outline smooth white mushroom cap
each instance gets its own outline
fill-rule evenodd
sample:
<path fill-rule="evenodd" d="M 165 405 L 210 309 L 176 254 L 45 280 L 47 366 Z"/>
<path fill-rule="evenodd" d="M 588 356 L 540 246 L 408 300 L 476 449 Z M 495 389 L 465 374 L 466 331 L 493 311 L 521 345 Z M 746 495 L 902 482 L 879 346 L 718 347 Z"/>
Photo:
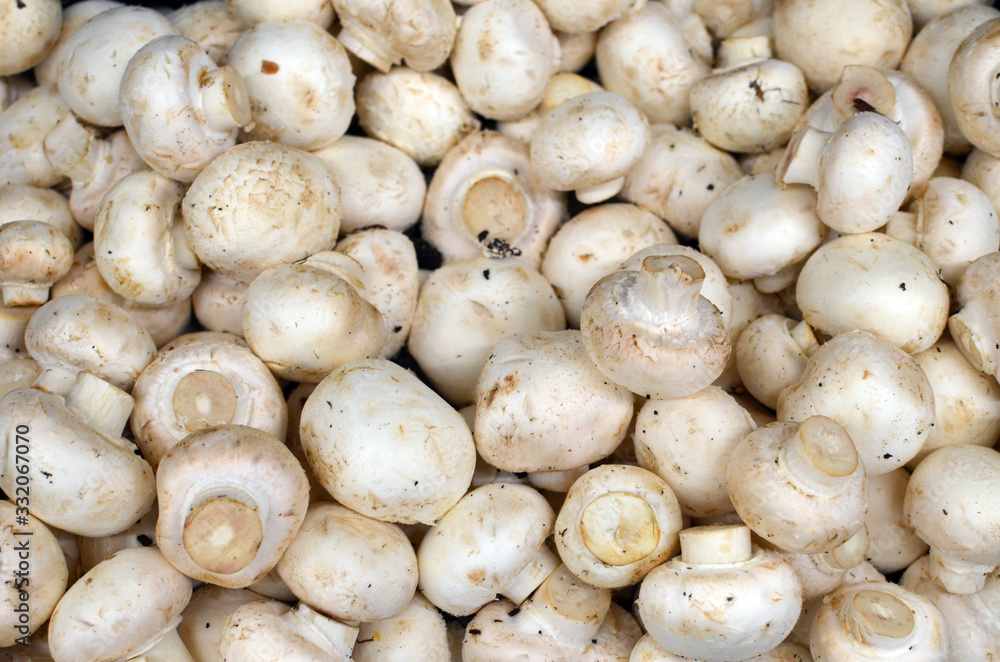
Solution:
<path fill-rule="evenodd" d="M 242 33 L 251 27 L 225 0 L 198 0 L 172 11 L 168 17 L 175 25 L 181 35 L 194 41 L 220 66 L 225 65 L 229 50 Z"/>
<path fill-rule="evenodd" d="M 12 501 L 0 501 L 0 562 L 13 575 L 0 591 L 0 603 L 6 609 L 0 619 L 0 647 L 13 646 L 22 637 L 27 638 L 47 620 L 66 589 L 68 577 L 67 561 L 58 540 L 43 522 L 20 507 Z M 24 452 L 26 460 L 31 449 L 17 448 L 25 445 L 15 443 L 13 452 Z"/>
<path fill-rule="evenodd" d="M 713 146 L 689 129 L 668 124 L 652 124 L 651 137 L 644 153 L 625 176 L 625 182 L 618 197 L 649 210 L 665 220 L 677 232 L 692 238 L 697 237 L 702 216 L 712 201 L 741 176 L 739 165 L 731 155 Z"/>
<path fill-rule="evenodd" d="M 361 624 L 352 656 L 353 662 L 407 662 L 416 659 L 426 662 L 452 662 L 449 652 L 445 622 L 440 612 L 418 592 L 406 607 L 393 616 L 378 621 Z"/>
<path fill-rule="evenodd" d="M 344 46 L 358 57 L 384 73 L 405 59 L 407 66 L 419 71 L 433 71 L 445 63 L 452 49 L 459 23 L 452 3 L 445 0 L 331 0 L 342 28 L 337 37 Z"/>
<path fill-rule="evenodd" d="M 655 473 L 670 486 L 679 502 L 683 515 L 702 518 L 721 516 L 734 510 L 729 497 L 727 471 L 729 455 L 742 439 L 757 427 L 750 415 L 733 397 L 718 387 L 709 386 L 689 396 L 666 400 L 650 399 L 643 403 L 636 416 L 633 440 L 638 465 Z"/>
<path fill-rule="evenodd" d="M 243 588 L 257 581 L 274 568 L 302 523 L 308 506 L 308 482 L 301 466 L 284 444 L 270 434 L 245 426 L 225 425 L 191 434 L 162 458 L 157 469 L 157 497 L 159 512 L 156 528 L 157 544 L 170 563 L 190 577 L 230 588 Z"/>
<path fill-rule="evenodd" d="M 183 204 L 185 230 L 193 250 L 205 265 L 242 283 L 248 284 L 267 267 L 285 262 L 292 262 L 334 246 L 340 227 L 340 198 L 337 184 L 320 159 L 293 147 L 271 142 L 251 142 L 235 146 L 216 158 L 199 174 L 186 193 Z"/>
<path fill-rule="evenodd" d="M 163 456 L 192 433 L 221 425 L 243 425 L 264 431 L 281 440 L 285 438 L 287 423 L 287 407 L 280 388 L 268 368 L 247 348 L 231 342 L 206 340 L 190 343 L 162 352 L 140 374 L 132 391 L 136 404 L 131 419 L 131 427 L 136 443 L 152 466 L 156 467 Z"/>
<path fill-rule="evenodd" d="M 917 363 L 906 353 L 882 338 L 868 332 L 853 331 L 838 335 L 822 345 L 811 355 L 801 376 L 781 392 L 778 402 L 777 414 L 780 421 L 803 421 L 810 416 L 822 415 L 833 419 L 847 431 L 869 476 L 882 474 L 902 466 L 919 452 L 929 434 L 934 418 L 934 397 L 931 384 Z"/>
<path fill-rule="evenodd" d="M 35 65 L 32 72 L 38 85 L 45 85 L 57 83 L 58 68 L 66 41 L 89 19 L 106 10 L 123 6 L 123 3 L 115 0 L 81 0 L 63 8 L 61 18 L 61 27 L 55 42 L 42 61 Z"/>
<path fill-rule="evenodd" d="M 781 391 L 800 376 L 804 370 L 809 356 L 818 348 L 818 342 L 812 329 L 806 322 L 796 322 L 792 319 L 779 314 L 764 314 L 752 321 L 740 332 L 733 351 L 740 380 L 747 391 L 765 406 L 772 409 L 776 408 Z"/>
<path fill-rule="evenodd" d="M 528 486 L 506 483 L 491 483 L 470 491 L 426 533 L 418 548 L 419 586 L 425 597 L 442 610 L 457 616 L 472 614 L 496 597 L 497 593 L 513 593 L 512 598 L 519 604 L 559 563 L 543 545 L 553 529 L 555 513 L 542 495 Z"/>
<path fill-rule="evenodd" d="M 475 443 L 480 456 L 497 469 L 514 472 L 563 471 L 589 464 L 610 455 L 624 439 L 632 419 L 633 395 L 628 390 L 609 381 L 593 363 L 585 350 L 581 332 L 574 330 L 516 334 L 504 337 L 494 345 L 480 373 L 476 387 Z"/>
<path fill-rule="evenodd" d="M 947 285 L 938 278 L 938 269 L 929 257 L 908 243 L 877 233 L 842 236 L 822 246 L 805 261 L 795 287 L 796 301 L 805 320 L 815 329 L 829 335 L 858 330 L 877 334 L 908 352 L 918 352 L 928 348 L 941 336 L 947 323 L 950 299 Z"/>
<path fill-rule="evenodd" d="M 346 135 L 328 145 L 312 151 L 331 171 L 340 188 L 342 207 L 341 232 L 347 234 L 374 225 L 402 232 L 413 226 L 420 219 L 427 187 L 424 176 L 415 160 L 401 150 L 379 140 L 358 136 Z"/>
<path fill-rule="evenodd" d="M 995 108 L 998 98 L 995 75 L 1000 69 L 1000 60 L 996 55 L 996 44 L 1000 34 L 1000 18 L 994 18 L 980 24 L 966 36 L 952 58 L 948 72 L 948 90 L 957 125 L 963 136 L 975 147 L 993 155 L 1000 155 L 1000 143 L 994 135 L 1000 125 Z"/>
<path fill-rule="evenodd" d="M 338 502 L 366 516 L 389 522 L 433 524 L 459 501 L 469 487 L 476 462 L 475 446 L 469 427 L 456 411 L 413 374 L 386 360 L 372 359 L 346 363 L 326 377 L 309 397 L 303 409 L 300 430 L 302 447 L 314 475 Z"/>
<path fill-rule="evenodd" d="M 140 304 L 161 306 L 177 303 L 190 297 L 201 279 L 201 265 L 190 247 L 184 228 L 180 207 L 186 190 L 182 185 L 160 174 L 150 171 L 142 171 L 126 176 L 107 192 L 98 211 L 94 226 L 94 258 L 104 280 L 117 294 Z"/>
<path fill-rule="evenodd" d="M 489 119 L 512 120 L 526 115 L 541 101 L 546 83 L 559 67 L 559 44 L 540 8 L 530 0 L 488 0 L 472 6 L 463 15 L 450 57 L 451 68 L 458 88 L 472 110 Z"/>
<path fill-rule="evenodd" d="M 25 184 L 41 187 L 54 186 L 63 179 L 62 174 L 57 172 L 45 154 L 44 141 L 47 134 L 71 111 L 55 85 L 50 84 L 37 87 L 21 97 L 0 114 L 0 184 Z"/>
<path fill-rule="evenodd" d="M 347 508 L 333 503 L 317 503 L 310 507 L 301 528 L 277 565 L 278 574 L 298 598 L 315 609 L 335 618 L 346 621 L 375 621 L 390 617 L 403 609 L 413 597 L 417 586 L 417 560 L 412 546 L 397 526 L 366 517 Z"/>
<path fill-rule="evenodd" d="M 849 584 L 829 595 L 818 611 L 810 633 L 810 648 L 815 660 L 849 659 L 861 662 L 904 656 L 917 662 L 944 662 L 950 659 L 950 634 L 944 616 L 928 599 L 892 583 L 876 581 Z"/>
<path fill-rule="evenodd" d="M 161 13 L 146 7 L 131 6 L 109 9 L 90 19 L 76 31 L 64 45 L 64 53 L 58 68 L 58 81 L 59 91 L 69 106 L 79 118 L 97 126 L 114 127 L 123 125 L 119 102 L 119 88 L 129 60 L 148 42 L 159 36 L 177 33 L 176 27 Z M 94 62 L 101 62 L 103 66 L 96 68 Z"/>
<path fill-rule="evenodd" d="M 244 604 L 260 601 L 262 596 L 247 589 L 230 589 L 208 584 L 204 584 L 194 590 L 190 601 L 182 613 L 182 621 L 177 627 L 177 632 L 196 662 L 224 662 L 218 648 L 225 624 L 230 614 Z"/>
<path fill-rule="evenodd" d="M 869 537 L 867 556 L 871 564 L 881 572 L 890 573 L 904 570 L 927 552 L 929 546 L 919 538 L 907 522 L 904 512 L 904 501 L 910 474 L 905 468 L 901 467 L 887 473 L 868 477 L 868 511 L 865 516 L 865 524 Z"/>
<path fill-rule="evenodd" d="M 435 166 L 441 161 L 447 151 L 466 135 L 480 128 L 480 120 L 472 111 L 454 83 L 443 76 L 429 72 L 420 72 L 400 65 L 386 73 L 374 72 L 364 77 L 357 85 L 355 96 L 359 124 L 369 136 L 386 142 L 404 152 L 422 166 Z"/>
<path fill-rule="evenodd" d="M 500 238 L 521 252 L 520 257 L 534 268 L 538 269 L 548 241 L 566 214 L 565 195 L 551 189 L 531 163 L 529 147 L 525 144 L 492 131 L 478 131 L 468 135 L 448 151 L 434 173 L 424 200 L 420 234 L 441 253 L 445 262 L 478 256 L 490 241 Z"/>
<path fill-rule="evenodd" d="M 542 275 L 519 260 L 511 257 L 477 257 L 452 262 L 434 271 L 422 286 L 407 347 L 435 389 L 452 404 L 459 406 L 473 402 L 477 378 L 495 342 L 508 335 L 538 331 L 555 331 L 565 329 L 565 318 L 562 307 L 551 286 Z"/>
<path fill-rule="evenodd" d="M 680 533 L 681 555 L 653 569 L 642 582 L 635 605 L 648 635 L 670 652 L 708 662 L 724 662 L 744 659 L 774 648 L 791 632 L 802 606 L 801 587 L 790 565 L 776 553 L 750 546 L 749 530 L 745 526 L 721 526 L 688 528 Z"/>
<path fill-rule="evenodd" d="M 48 643 L 54 659 L 63 662 L 108 662 L 138 655 L 154 645 L 178 625 L 182 611 L 190 600 L 192 588 L 190 580 L 171 566 L 155 547 L 139 547 L 120 551 L 96 566 L 73 585 L 58 604 L 49 624 Z"/>
<path fill-rule="evenodd" d="M 210 331 L 224 332 L 242 337 L 242 308 L 248 286 L 203 266 L 201 280 L 191 296 L 194 314 L 201 326 Z"/>
<path fill-rule="evenodd" d="M 691 40 L 678 19 L 664 3 L 648 2 L 642 9 L 610 23 L 601 30 L 595 50 L 596 65 L 602 82 L 608 90 L 621 95 L 630 101 L 654 123 L 687 124 L 690 118 L 689 92 L 697 81 L 709 75 L 711 66 L 693 50 Z"/>
<path fill-rule="evenodd" d="M 42 0 L 29 3 L 19 2 L 5 3 L 0 8 L 0 39 L 4 44 L 3 52 L 0 56 L 0 76 L 6 76 L 26 71 L 43 61 L 57 41 L 62 25 L 62 3 L 55 0 Z"/>
<path fill-rule="evenodd" d="M 650 133 L 649 124 L 644 114 L 625 98 L 611 92 L 591 92 L 564 101 L 546 116 L 532 137 L 530 150 L 531 163 L 541 180 L 549 187 L 558 190 L 576 190 L 578 199 L 588 203 L 599 202 L 613 196 L 623 185 L 622 177 L 637 162 L 649 141 Z"/>
<path fill-rule="evenodd" d="M 150 167 L 167 177 L 182 182 L 191 182 L 211 161 L 236 144 L 239 128 L 251 124 L 251 97 L 244 81 L 233 67 L 218 67 L 195 41 L 179 35 L 164 35 L 154 39 L 139 49 L 128 63 L 120 83 L 120 110 L 122 121 L 136 151 Z"/>
<path fill-rule="evenodd" d="M 242 122 L 244 139 L 276 141 L 308 151 L 323 147 L 335 141 L 345 133 L 354 114 L 354 91 L 355 77 L 344 47 L 324 29 L 314 23 L 306 21 L 268 21 L 256 25 L 241 35 L 229 52 L 227 63 L 240 74 L 246 86 L 253 122 Z"/>

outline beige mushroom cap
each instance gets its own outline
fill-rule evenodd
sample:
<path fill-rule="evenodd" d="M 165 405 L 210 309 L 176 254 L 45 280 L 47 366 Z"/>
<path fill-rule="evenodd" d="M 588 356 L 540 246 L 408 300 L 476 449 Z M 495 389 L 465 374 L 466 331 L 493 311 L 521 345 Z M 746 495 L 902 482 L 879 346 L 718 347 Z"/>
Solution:
<path fill-rule="evenodd" d="M 4 45 L 0 61 L 0 77 L 25 72 L 44 60 L 57 41 L 62 25 L 62 3 L 56 0 L 42 0 L 35 2 L 7 2 L 0 7 L 0 40 Z"/>
<path fill-rule="evenodd" d="M 213 269 L 247 285 L 267 267 L 284 262 L 291 262 L 334 246 L 340 227 L 340 198 L 338 186 L 320 159 L 295 148 L 272 142 L 251 142 L 234 146 L 212 161 L 198 176 L 187 191 L 183 203 L 185 229 L 192 248 L 201 261 Z"/>
<path fill-rule="evenodd" d="M 337 36 L 347 49 L 384 73 L 405 59 L 407 66 L 419 71 L 432 71 L 444 64 L 452 50 L 459 23 L 452 3 L 446 0 L 331 0 L 342 28 Z"/>
<path fill-rule="evenodd" d="M 47 222 L 26 220 L 9 222 L 0 226 L 0 283 L 4 306 L 39 305 L 48 300 L 50 286 L 68 273 L 73 261 L 73 246 L 64 234 Z"/>
<path fill-rule="evenodd" d="M 61 28 L 58 33 L 58 38 L 43 60 L 35 65 L 32 72 L 38 85 L 56 84 L 57 80 L 57 71 L 65 43 L 87 20 L 106 10 L 123 6 L 123 3 L 116 0 L 81 0 L 63 8 L 61 18 Z"/>
<path fill-rule="evenodd" d="M 229 50 L 242 33 L 247 30 L 250 26 L 231 5 L 224 0 L 199 0 L 182 6 L 169 14 L 169 18 L 176 26 L 180 34 L 194 41 L 220 66 L 225 65 Z"/>
<path fill-rule="evenodd" d="M 999 126 L 995 109 L 998 99 L 996 84 L 996 73 L 1000 71 L 1000 59 L 997 55 L 997 44 L 1000 39 L 1000 18 L 995 18 L 978 25 L 963 41 L 952 58 L 948 73 L 948 89 L 958 128 L 973 146 L 992 155 L 1000 155 L 1000 141 L 995 137 Z"/>
<path fill-rule="evenodd" d="M 54 186 L 64 178 L 55 169 L 45 154 L 44 143 L 45 137 L 71 110 L 55 86 L 50 84 L 37 87 L 21 97 L 0 114 L 0 184 L 25 184 L 42 187 Z"/>

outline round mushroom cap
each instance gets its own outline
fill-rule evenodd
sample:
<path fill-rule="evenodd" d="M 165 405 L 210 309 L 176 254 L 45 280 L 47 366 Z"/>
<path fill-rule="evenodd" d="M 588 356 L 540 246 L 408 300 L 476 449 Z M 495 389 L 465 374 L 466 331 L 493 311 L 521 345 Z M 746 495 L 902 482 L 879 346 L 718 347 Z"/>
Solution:
<path fill-rule="evenodd" d="M 303 522 L 308 504 L 308 480 L 300 464 L 282 442 L 271 435 L 256 429 L 237 425 L 224 425 L 191 434 L 162 458 L 157 469 L 157 496 L 159 512 L 156 528 L 157 544 L 170 563 L 192 578 L 231 588 L 243 588 L 252 584 L 272 570 Z"/>
<path fill-rule="evenodd" d="M 238 3 L 228 3 L 224 0 L 198 0 L 189 4 L 184 5 L 170 13 L 169 17 L 182 35 L 194 41 L 220 66 L 225 65 L 229 50 L 242 33 L 251 27 L 230 4 Z"/>
<path fill-rule="evenodd" d="M 56 0 L 40 0 L 28 3 L 20 2 L 7 2 L 0 5 L 0 40 L 4 45 L 0 55 L 0 76 L 8 76 L 26 71 L 43 61 L 57 41 L 62 27 L 62 3 Z"/>
<path fill-rule="evenodd" d="M 48 223 L 28 220 L 10 222 L 0 226 L 0 285 L 3 291 L 4 306 L 19 305 L 38 305 L 49 299 L 49 287 L 67 274 L 73 263 L 73 246 L 63 233 Z"/>
<path fill-rule="evenodd" d="M 358 633 L 357 626 L 340 623 L 317 613 L 301 602 L 293 609 L 283 602 L 259 600 L 239 606 L 226 620 L 218 647 L 212 654 L 220 660 L 238 660 L 246 662 L 346 662 L 351 659 L 350 652 Z"/>
<path fill-rule="evenodd" d="M 366 517 L 338 504 L 328 502 L 312 504 L 301 528 L 277 565 L 278 574 L 298 598 L 315 609 L 337 619 L 347 621 L 375 621 L 390 617 L 403 609 L 414 596 L 418 581 L 417 560 L 412 546 L 399 527 Z"/>
<path fill-rule="evenodd" d="M 123 124 L 119 98 L 120 85 L 128 63 L 132 56 L 151 40 L 162 35 L 178 33 L 175 26 L 162 14 L 151 8 L 135 6 L 111 8 L 95 16 L 80 27 L 64 45 L 64 53 L 58 69 L 58 84 L 60 93 L 73 111 L 81 120 L 102 127 L 117 127 Z"/>
<path fill-rule="evenodd" d="M 467 492 L 475 468 L 476 456 L 472 434 L 461 415 L 413 374 L 388 360 L 370 359 L 345 364 L 326 377 L 309 397 L 303 409 L 300 430 L 301 444 L 314 475 L 338 502 L 366 516 L 389 522 L 434 524 Z"/>
<path fill-rule="evenodd" d="M 454 5 L 447 0 L 331 0 L 342 29 L 337 38 L 355 55 L 384 73 L 405 58 L 406 65 L 418 71 L 433 71 L 445 63 L 453 47 L 458 27 Z"/>
<path fill-rule="evenodd" d="M 119 306 L 90 296 L 70 295 L 57 298 L 41 306 L 28 323 L 25 332 L 25 342 L 28 353 L 46 369 L 55 368 L 73 372 L 88 371 L 127 392 L 131 390 L 139 373 L 156 357 L 156 346 L 150 334 Z"/>
<path fill-rule="evenodd" d="M 995 18 L 979 25 L 964 39 L 952 58 L 948 73 L 948 90 L 957 125 L 962 134 L 973 146 L 994 156 L 1000 156 L 1000 141 L 995 137 L 1000 125 L 995 111 L 998 95 L 995 84 L 996 74 L 1000 72 L 1000 57 L 996 54 L 1000 40 L 1000 18 Z"/>
<path fill-rule="evenodd" d="M 33 67 L 32 73 L 38 85 L 48 85 L 57 83 L 58 66 L 61 60 L 65 42 L 89 19 L 106 10 L 123 6 L 123 3 L 116 0 L 81 0 L 63 8 L 61 15 L 61 26 L 58 32 L 58 38 L 43 60 Z"/>
<path fill-rule="evenodd" d="M 383 620 L 361 624 L 357 642 L 352 653 L 352 662 L 406 662 L 417 659 L 427 662 L 447 662 L 451 659 L 448 644 L 447 627 L 441 613 L 421 593 L 416 593 L 408 605 L 395 615 Z"/>
<path fill-rule="evenodd" d="M 333 248 L 340 228 L 341 206 L 338 186 L 320 159 L 293 147 L 271 142 L 250 142 L 237 145 L 213 160 L 195 179 L 184 198 L 183 209 L 185 228 L 192 249 L 202 262 L 222 274 L 247 285 L 267 267 L 304 258 L 314 253 Z"/>
<path fill-rule="evenodd" d="M 63 175 L 57 171 L 45 153 L 44 142 L 46 135 L 70 112 L 70 108 L 60 94 L 55 85 L 41 85 L 21 97 L 0 114 L 0 185 L 15 184 L 24 184 L 41 187 L 54 186 L 63 180 Z"/>

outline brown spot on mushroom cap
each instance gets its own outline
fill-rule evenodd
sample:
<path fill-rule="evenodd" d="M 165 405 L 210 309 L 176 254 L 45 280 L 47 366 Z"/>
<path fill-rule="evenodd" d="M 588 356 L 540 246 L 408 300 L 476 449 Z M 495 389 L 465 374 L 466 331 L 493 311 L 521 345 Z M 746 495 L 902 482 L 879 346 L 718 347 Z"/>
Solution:
<path fill-rule="evenodd" d="M 278 73 L 280 68 L 277 63 L 269 60 L 262 60 L 261 65 L 260 72 L 264 74 L 271 75 Z"/>

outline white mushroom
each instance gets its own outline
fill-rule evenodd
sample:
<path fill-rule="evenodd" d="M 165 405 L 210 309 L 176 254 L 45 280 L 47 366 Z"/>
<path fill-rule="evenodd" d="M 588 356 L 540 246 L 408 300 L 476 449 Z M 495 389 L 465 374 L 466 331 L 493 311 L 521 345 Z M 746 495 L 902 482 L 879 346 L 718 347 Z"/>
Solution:
<path fill-rule="evenodd" d="M 229 589 L 204 583 L 202 586 L 194 590 L 190 601 L 182 613 L 181 623 L 177 627 L 178 634 L 196 662 L 223 662 L 222 656 L 219 652 L 219 644 L 227 618 L 242 605 L 261 600 L 261 596 L 247 589 Z"/>
<path fill-rule="evenodd" d="M 232 334 L 242 337 L 242 310 L 248 285 L 239 282 L 203 266 L 201 280 L 191 296 L 194 314 L 200 324 L 207 330 Z"/>
<path fill-rule="evenodd" d="M 124 126 L 136 151 L 149 166 L 166 177 L 183 182 L 191 182 L 214 159 L 235 145 L 239 129 L 250 124 L 252 96 L 236 68 L 230 66 L 218 67 L 195 41 L 179 35 L 164 35 L 152 40 L 138 50 L 128 63 L 120 83 L 119 109 Z"/>
<path fill-rule="evenodd" d="M 385 619 L 361 624 L 352 656 L 353 662 L 407 662 L 416 659 L 426 662 L 452 662 L 448 645 L 445 621 L 440 612 L 418 592 L 407 606 L 395 615 Z"/>
<path fill-rule="evenodd" d="M 737 369 L 743 385 L 760 403 L 772 409 L 776 409 L 781 390 L 799 378 L 805 368 L 809 357 L 819 346 L 812 328 L 805 322 L 797 322 L 780 314 L 766 314 L 749 323 L 740 334 L 734 348 Z"/>
<path fill-rule="evenodd" d="M 868 511 L 865 516 L 865 526 L 869 535 L 869 546 L 866 555 L 871 564 L 881 572 L 890 573 L 904 570 L 928 551 L 928 545 L 920 539 L 906 521 L 904 510 L 904 501 L 910 473 L 901 467 L 885 474 L 868 476 Z"/>
<path fill-rule="evenodd" d="M 1000 39 L 1000 18 L 995 18 L 980 24 L 966 36 L 952 58 L 948 72 L 948 90 L 958 129 L 973 146 L 992 155 L 1000 155 L 1000 144 L 994 135 L 1000 125 L 995 109 L 998 99 L 995 83 L 998 66 L 995 43 Z"/>
<path fill-rule="evenodd" d="M 0 287 L 4 306 L 40 305 L 48 301 L 50 287 L 69 272 L 73 259 L 73 247 L 68 238 L 56 228 L 42 221 L 25 220 L 9 222 L 0 226 Z"/>
<path fill-rule="evenodd" d="M 346 131 L 355 111 L 354 98 L 355 77 L 344 47 L 324 29 L 314 23 L 306 21 L 267 21 L 256 25 L 241 35 L 229 52 L 227 62 L 245 83 L 253 120 L 238 122 L 244 127 L 243 138 L 251 140 L 271 140 L 309 151 L 326 146 L 341 137 Z"/>
<path fill-rule="evenodd" d="M 22 2 L 6 3 L 0 7 L 0 39 L 4 44 L 3 52 L 0 56 L 0 76 L 6 76 L 26 71 L 43 61 L 57 41 L 62 25 L 62 17 L 61 2 L 54 0 L 43 0 L 27 3 Z"/>
<path fill-rule="evenodd" d="M 75 223 L 71 209 L 64 196 L 56 190 L 17 184 L 0 185 L 0 226 L 11 221 L 26 220 L 43 221 L 54 227 L 67 237 L 76 249 L 82 244 L 82 233 L 79 226 Z"/>
<path fill-rule="evenodd" d="M 250 26 L 231 5 L 224 0 L 198 0 L 189 4 L 184 5 L 170 13 L 168 17 L 174 24 L 181 35 L 194 41 L 220 66 L 225 65 L 229 50 L 242 33 L 247 30 Z"/>
<path fill-rule="evenodd" d="M 219 645 L 219 655 L 222 660 L 239 660 L 245 662 L 348 662 L 358 633 L 358 626 L 345 624 L 329 618 L 301 603 L 291 610 L 286 604 L 274 601 L 259 601 L 240 606 L 228 617 Z"/>
<path fill-rule="evenodd" d="M 298 0 L 293 3 L 282 0 L 226 0 L 227 5 L 232 9 L 248 24 L 255 25 L 266 21 L 281 20 L 301 20 L 313 22 L 325 29 L 329 28 L 333 22 L 335 13 L 331 0 Z"/>
<path fill-rule="evenodd" d="M 32 72 L 38 85 L 56 84 L 57 80 L 57 71 L 62 55 L 64 45 L 76 30 L 92 17 L 106 10 L 123 6 L 123 3 L 115 0 L 82 0 L 62 8 L 61 25 L 57 39 L 42 61 L 35 65 Z"/>
<path fill-rule="evenodd" d="M 53 166 L 45 154 L 44 141 L 47 134 L 71 111 L 54 84 L 38 86 L 20 98 L 0 114 L 0 184 L 25 184 L 42 187 L 54 186 L 64 178 Z"/>
<path fill-rule="evenodd" d="M 446 0 L 331 0 L 342 29 L 336 37 L 351 52 L 384 73 L 405 59 L 406 65 L 417 71 L 433 71 L 445 63 L 452 49 L 458 27 L 454 6 Z"/>

